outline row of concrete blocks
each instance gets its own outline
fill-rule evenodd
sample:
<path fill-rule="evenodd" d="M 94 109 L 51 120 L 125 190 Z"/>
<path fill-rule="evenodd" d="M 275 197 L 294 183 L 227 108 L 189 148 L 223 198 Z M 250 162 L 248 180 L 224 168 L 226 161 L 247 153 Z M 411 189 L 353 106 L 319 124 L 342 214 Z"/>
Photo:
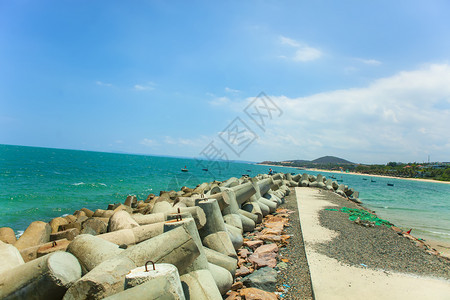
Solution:
<path fill-rule="evenodd" d="M 346 185 L 340 184 L 336 181 L 334 181 L 330 178 L 327 179 L 326 177 L 320 174 L 316 176 L 304 173 L 303 175 L 298 174 L 294 176 L 288 173 L 286 176 L 287 183 L 284 183 L 290 187 L 315 187 L 324 189 L 335 192 L 341 196 L 349 199 L 357 203 L 361 203 L 359 199 L 359 193 L 352 188 L 350 188 Z"/>
<path fill-rule="evenodd" d="M 165 201 L 158 202 L 153 206 L 152 213 L 147 215 L 129 213 L 125 210 L 118 210 L 107 220 L 110 232 L 98 235 L 86 234 L 77 235 L 64 249 L 56 249 L 55 245 L 51 246 L 48 254 L 25 263 L 18 249 L 10 244 L 0 243 L 0 265 L 4 266 L 0 273 L 0 299 L 101 299 L 107 297 L 118 299 L 130 296 L 139 299 L 148 299 L 148 295 L 156 299 L 164 298 L 175 299 L 220 299 L 230 289 L 237 266 L 236 250 L 243 245 L 243 231 L 252 231 L 265 215 L 274 212 L 284 197 L 289 191 L 283 173 L 274 176 L 260 175 L 254 178 L 244 179 L 232 178 L 210 189 L 204 197 L 193 196 L 178 199 L 178 208 Z M 28 228 L 16 243 L 25 238 L 19 245 L 33 236 L 33 228 Z M 143 266 L 150 261 L 155 264 L 155 270 L 150 266 L 146 273 Z"/>

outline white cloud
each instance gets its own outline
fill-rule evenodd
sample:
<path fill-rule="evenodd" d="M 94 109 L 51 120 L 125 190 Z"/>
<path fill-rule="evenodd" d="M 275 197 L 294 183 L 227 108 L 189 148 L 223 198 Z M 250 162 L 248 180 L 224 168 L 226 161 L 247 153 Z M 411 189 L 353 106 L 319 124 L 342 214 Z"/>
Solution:
<path fill-rule="evenodd" d="M 210 101 L 209 102 L 210 105 L 217 106 L 221 106 L 229 104 L 231 100 L 227 97 L 216 97 Z"/>
<path fill-rule="evenodd" d="M 145 84 L 135 84 L 134 86 L 134 90 L 140 91 L 149 90 L 154 90 L 156 84 L 152 82 L 149 82 Z"/>
<path fill-rule="evenodd" d="M 321 51 L 317 49 L 307 46 L 303 46 L 296 50 L 293 60 L 296 61 L 303 62 L 315 60 L 321 57 L 322 55 Z"/>
<path fill-rule="evenodd" d="M 301 98 L 290 98 L 283 96 L 271 96 L 272 100 L 284 111 L 283 118 L 275 118 L 269 122 L 268 131 L 257 141 L 267 150 L 265 159 L 312 159 L 325 155 L 334 155 L 358 162 L 421 161 L 430 153 L 439 160 L 448 160 L 450 133 L 449 127 L 450 109 L 447 104 L 450 97 L 450 65 L 442 64 L 440 65 L 429 65 L 417 70 L 401 72 L 393 76 L 377 80 L 366 87 L 326 92 Z"/>
<path fill-rule="evenodd" d="M 241 90 L 234 89 L 228 88 L 230 87 L 225 87 L 225 92 L 230 93 L 239 93 L 240 91 Z"/>
<path fill-rule="evenodd" d="M 105 83 L 101 81 L 96 81 L 96 84 L 100 86 L 103 86 L 112 87 L 113 85 L 109 83 Z"/>
<path fill-rule="evenodd" d="M 146 138 L 145 138 L 140 141 L 140 144 L 148 147 L 153 147 L 159 145 L 159 143 L 154 140 Z"/>
<path fill-rule="evenodd" d="M 322 56 L 322 52 L 318 49 L 290 38 L 283 36 L 279 36 L 279 40 L 282 45 L 286 45 L 291 47 L 295 50 L 294 54 L 290 55 L 281 55 L 278 57 L 286 59 L 290 59 L 297 62 L 304 62 L 316 60 Z"/>
<path fill-rule="evenodd" d="M 279 37 L 281 44 L 283 44 L 288 45 L 294 47 L 301 47 L 300 43 L 290 38 L 282 36 Z"/>
<path fill-rule="evenodd" d="M 379 61 L 374 59 L 367 59 L 357 58 L 356 60 L 362 63 L 369 65 L 378 66 L 376 65 L 380 65 L 383 64 Z"/>

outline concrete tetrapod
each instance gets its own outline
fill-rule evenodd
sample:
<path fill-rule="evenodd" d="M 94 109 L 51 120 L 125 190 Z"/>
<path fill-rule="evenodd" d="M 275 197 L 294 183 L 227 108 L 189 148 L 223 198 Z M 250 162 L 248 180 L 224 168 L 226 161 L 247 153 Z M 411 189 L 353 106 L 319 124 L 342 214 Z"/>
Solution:
<path fill-rule="evenodd" d="M 208 270 L 197 270 L 180 276 L 184 293 L 186 299 L 199 300 L 223 300 L 222 296 L 217 287 L 210 271 Z"/>
<path fill-rule="evenodd" d="M 13 229 L 8 227 L 1 227 L 0 230 L 0 241 L 2 241 L 5 243 L 10 244 L 14 244 L 17 240 Z"/>
<path fill-rule="evenodd" d="M 207 216 L 207 221 L 204 227 L 199 230 L 199 234 L 201 238 L 204 245 L 212 249 L 227 255 L 231 257 L 237 258 L 237 255 L 230 238 L 226 232 L 225 225 L 221 213 L 219 206 L 216 199 L 206 199 L 198 202 L 198 206 L 202 208 Z"/>
<path fill-rule="evenodd" d="M 179 227 L 183 227 L 187 231 L 188 231 L 199 248 L 200 255 L 196 259 L 186 271 L 187 272 L 199 270 L 210 270 L 213 276 L 213 279 L 220 293 L 224 294 L 230 289 L 233 282 L 232 273 L 226 268 L 210 263 L 205 255 L 204 248 L 201 241 L 200 236 L 193 220 L 191 219 L 184 219 L 178 221 L 174 220 L 165 223 L 165 231 L 169 231 Z M 220 257 L 220 255 L 226 255 L 213 250 L 210 250 L 219 254 L 215 256 L 217 261 Z M 233 258 L 235 266 L 237 264 L 237 260 Z M 222 263 L 229 263 L 229 260 L 224 262 L 222 258 Z M 212 285 L 209 283 L 204 283 L 208 286 Z M 211 257 L 213 255 L 210 251 Z M 231 257 L 228 258 L 232 259 Z"/>
<path fill-rule="evenodd" d="M 154 290 L 147 290 L 147 299 L 150 295 L 154 299 L 168 298 L 175 299 L 185 299 L 180 279 L 177 268 L 173 265 L 169 264 L 154 264 L 148 261 L 145 266 L 139 267 L 132 270 L 126 275 L 125 282 L 125 290 L 132 289 L 137 286 L 153 281 L 158 282 L 151 284 Z M 158 279 L 163 279 L 165 288 L 164 290 L 160 290 Z M 135 291 L 133 294 L 138 295 Z M 134 298 L 134 296 L 128 295 Z"/>
<path fill-rule="evenodd" d="M 119 231 L 117 230 L 127 229 L 131 229 L 140 225 L 133 219 L 129 213 L 124 210 L 121 210 L 114 213 L 109 220 L 108 227 L 108 232 Z"/>
<path fill-rule="evenodd" d="M 104 298 L 106 300 L 121 300 L 125 299 L 142 300 L 165 299 L 172 300 L 185 299 L 183 292 L 183 298 L 177 296 L 171 289 L 170 283 L 164 278 L 160 277 L 161 278 L 156 278 L 140 285 L 134 287 Z"/>
<path fill-rule="evenodd" d="M 22 235 L 17 241 L 14 245 L 17 249 L 21 250 L 27 248 L 35 246 L 49 242 L 50 238 L 51 230 L 51 226 L 47 223 L 40 221 L 36 221 L 31 223 Z"/>
<path fill-rule="evenodd" d="M 145 225 L 157 223 L 166 221 L 166 218 L 164 213 L 153 213 L 151 214 L 144 215 L 142 214 L 132 214 L 131 217 L 140 225 Z"/>
<path fill-rule="evenodd" d="M 243 242 L 243 238 L 242 233 L 240 229 L 228 224 L 225 224 L 225 228 L 228 235 L 236 251 L 242 247 L 244 240 Z"/>
<path fill-rule="evenodd" d="M 301 177 L 299 186 L 304 187 L 310 186 L 309 185 L 309 177 L 307 173 L 302 174 L 302 177 Z"/>
<path fill-rule="evenodd" d="M 257 218 L 256 223 L 258 224 L 262 222 L 263 214 L 259 205 L 256 201 L 250 202 L 249 201 L 242 205 L 242 210 L 246 211 L 252 214 L 257 216 Z"/>
<path fill-rule="evenodd" d="M 179 227 L 151 239 L 147 240 L 125 250 L 118 255 L 114 257 L 104 261 L 72 285 L 64 296 L 64 299 L 100 299 L 124 290 L 125 276 L 131 270 L 139 266 L 145 265 L 147 261 L 151 260 L 157 263 L 168 263 L 176 266 L 180 274 L 185 273 L 193 262 L 199 255 L 199 249 L 189 233 L 183 227 Z"/>
<path fill-rule="evenodd" d="M 69 286 L 81 277 L 81 268 L 77 260 L 72 254 L 65 252 L 55 252 L 9 270 L 8 272 L 4 272 L 0 277 L 0 299 L 61 299 Z"/>
<path fill-rule="evenodd" d="M 98 237 L 86 234 L 83 234 L 78 236 L 71 242 L 67 248 L 67 252 L 73 254 L 78 260 L 81 266 L 82 272 L 83 275 L 87 273 L 93 269 L 102 262 L 118 255 L 124 250 L 119 248 L 116 244 L 102 239 Z"/>
<path fill-rule="evenodd" d="M 227 222 L 230 220 L 229 217 L 225 218 L 225 216 L 230 215 L 236 215 L 241 219 L 242 227 L 243 231 L 253 231 L 256 225 L 255 221 L 254 221 L 250 218 L 249 217 L 242 214 L 236 200 L 236 196 L 233 190 L 228 188 L 221 188 L 223 197 L 228 199 L 229 206 L 225 208 L 222 212 L 222 213 L 224 217 L 224 221 Z M 257 217 L 255 216 L 255 220 L 257 220 Z M 234 224 L 230 224 L 234 226 L 236 225 Z"/>
<path fill-rule="evenodd" d="M 96 236 L 98 237 L 116 244 L 119 245 L 125 244 L 130 245 L 136 244 L 154 237 L 159 235 L 163 233 L 163 227 L 164 223 L 163 222 L 151 224 L 135 227 L 131 229 L 124 229 L 116 231 L 103 234 Z"/>
<path fill-rule="evenodd" d="M 12 245 L 0 241 L 0 274 L 8 270 L 16 267 L 25 263 L 18 249 Z"/>

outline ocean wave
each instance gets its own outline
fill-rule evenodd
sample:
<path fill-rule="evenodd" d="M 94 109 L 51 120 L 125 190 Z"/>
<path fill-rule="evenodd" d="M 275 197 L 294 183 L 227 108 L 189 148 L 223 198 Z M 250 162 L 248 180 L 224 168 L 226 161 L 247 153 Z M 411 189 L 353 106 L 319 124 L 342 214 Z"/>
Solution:
<path fill-rule="evenodd" d="M 83 182 L 79 182 L 78 183 L 74 183 L 71 185 L 77 186 L 86 184 Z"/>
<path fill-rule="evenodd" d="M 24 231 L 17 231 L 16 236 L 17 239 L 19 239 L 22 234 L 23 236 Z"/>

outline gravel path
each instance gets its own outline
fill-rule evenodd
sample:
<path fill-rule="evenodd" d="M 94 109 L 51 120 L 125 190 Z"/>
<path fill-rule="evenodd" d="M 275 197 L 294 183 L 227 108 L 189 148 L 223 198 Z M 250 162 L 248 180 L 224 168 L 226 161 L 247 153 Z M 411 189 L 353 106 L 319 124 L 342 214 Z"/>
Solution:
<path fill-rule="evenodd" d="M 429 254 L 414 244 L 414 242 L 398 234 L 386 226 L 364 227 L 349 220 L 349 215 L 339 211 L 322 210 L 319 214 L 319 220 L 322 226 L 339 233 L 338 237 L 329 242 L 316 245 L 319 252 L 346 264 L 363 268 L 382 269 L 388 274 L 390 271 L 450 279 L 450 261 L 444 258 Z M 285 249 L 280 250 L 281 257 L 289 259 L 289 268 L 279 270 L 277 286 L 289 285 L 283 299 L 313 299 L 309 269 L 304 248 L 295 190 L 291 188 L 291 194 L 285 198 L 285 203 L 281 207 L 296 211 L 290 215 L 290 227 L 286 228 L 286 233 L 292 235 L 290 242 Z M 339 207 L 362 208 L 354 203 L 331 192 L 322 191 L 321 197 Z"/>
<path fill-rule="evenodd" d="M 295 212 L 290 215 L 290 226 L 285 230 L 287 234 L 292 235 L 290 242 L 287 247 L 280 250 L 281 257 L 289 259 L 289 268 L 285 269 L 281 269 L 278 278 L 277 286 L 281 286 L 284 284 L 291 286 L 287 290 L 283 299 L 313 299 L 312 293 L 310 273 L 309 272 L 309 267 L 307 263 L 299 217 L 296 197 L 294 188 L 291 192 L 289 196 L 285 197 L 285 203 L 280 207 L 289 209 Z"/>
<path fill-rule="evenodd" d="M 319 220 L 322 226 L 339 233 L 338 237 L 327 243 L 317 245 L 318 251 L 328 256 L 350 265 L 390 271 L 445 278 L 450 280 L 450 262 L 444 258 L 429 254 L 414 244 L 414 242 L 396 233 L 391 229 L 385 226 L 366 227 L 356 224 L 348 219 L 349 215 L 339 211 L 334 211 L 322 210 L 319 214 Z M 321 195 L 326 200 L 341 207 L 360 208 L 356 204 L 333 193 L 323 191 Z"/>

